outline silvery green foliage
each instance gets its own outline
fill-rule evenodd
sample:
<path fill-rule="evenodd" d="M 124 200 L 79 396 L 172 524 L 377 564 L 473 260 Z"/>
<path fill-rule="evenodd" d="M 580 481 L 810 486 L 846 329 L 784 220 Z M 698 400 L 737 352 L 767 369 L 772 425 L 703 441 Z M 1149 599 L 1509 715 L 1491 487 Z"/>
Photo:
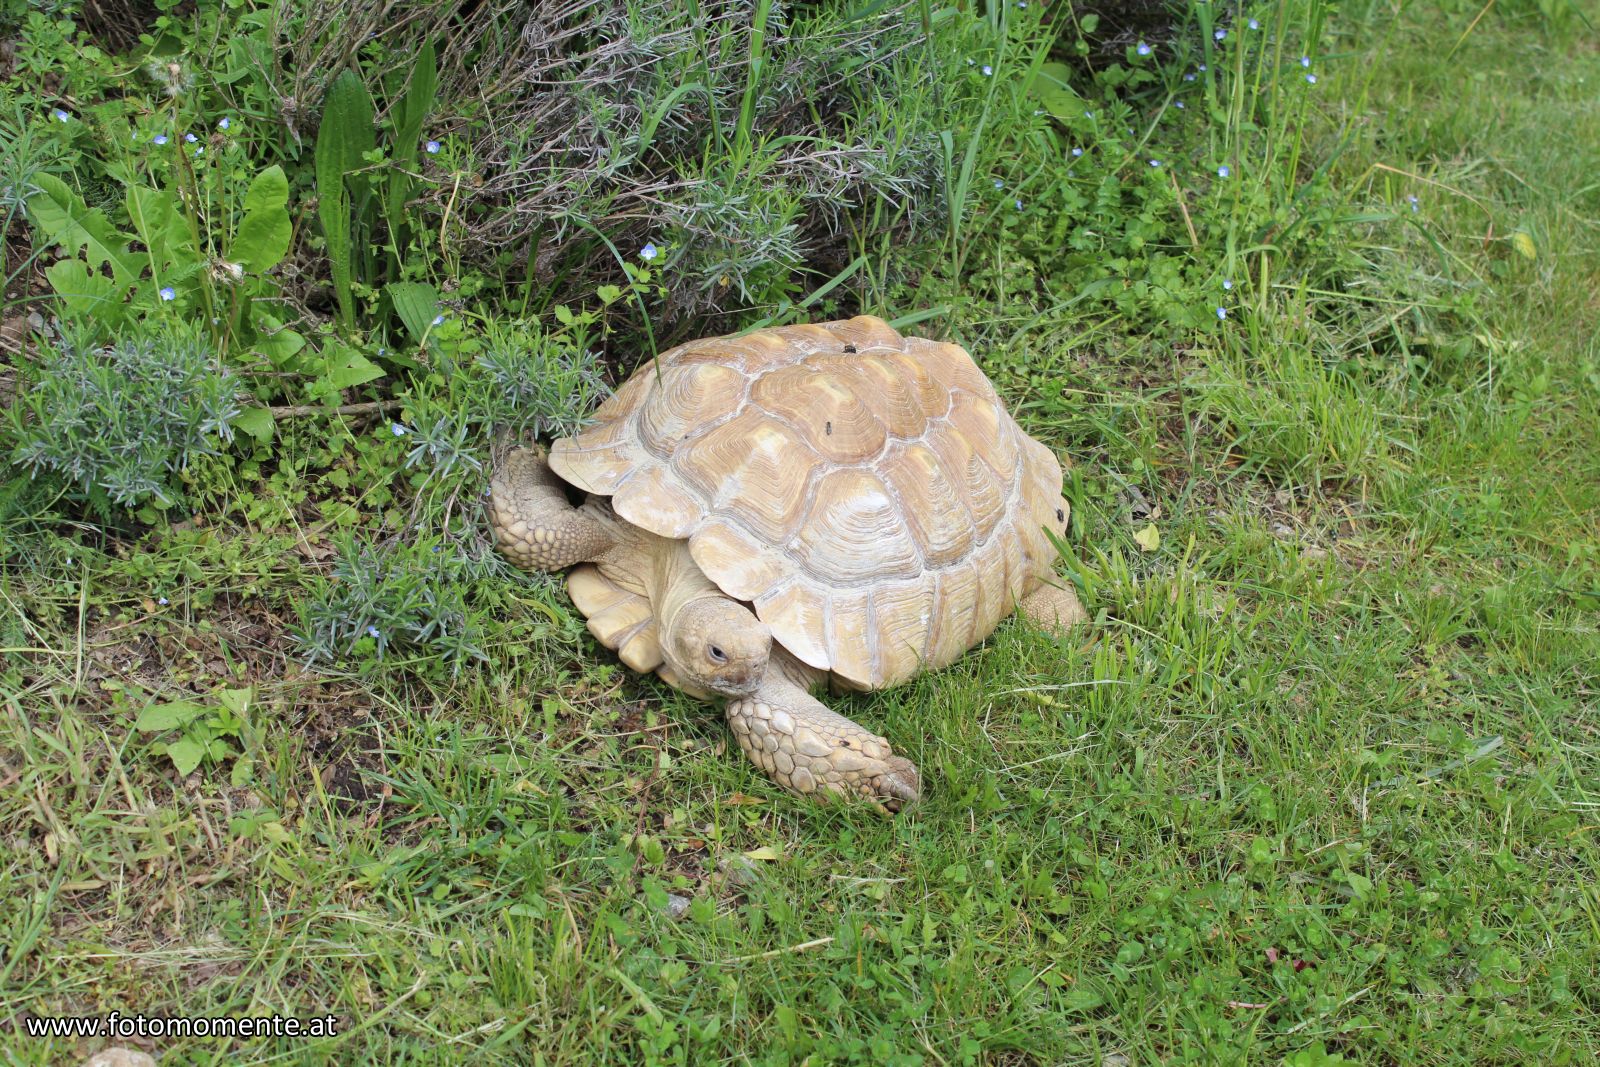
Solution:
<path fill-rule="evenodd" d="M 471 206 L 450 213 L 468 263 L 483 264 L 533 257 L 532 275 L 554 302 L 583 299 L 621 274 L 612 249 L 629 258 L 649 241 L 665 251 L 655 266 L 671 279 L 669 299 L 652 313 L 668 319 L 779 301 L 806 271 L 826 277 L 851 261 L 851 240 L 942 232 L 948 209 L 941 132 L 969 127 L 982 103 L 965 57 L 973 19 L 936 4 L 930 35 L 916 0 L 879 5 L 852 0 L 794 4 L 773 0 L 486 0 L 463 24 L 454 20 L 455 4 L 420 3 L 406 20 L 389 19 L 376 0 L 306 0 L 278 23 L 278 76 L 295 80 L 280 89 L 283 120 L 302 133 L 313 123 L 305 104 L 322 98 L 322 61 L 339 54 L 352 33 L 368 43 L 362 63 L 372 84 L 411 61 L 424 38 L 440 40 L 440 87 L 427 134 L 460 146 L 451 162 L 425 165 L 433 185 L 413 206 L 440 219 L 458 182 L 438 167 L 461 168 Z M 760 65 L 750 63 L 759 13 L 766 12 Z"/>
<path fill-rule="evenodd" d="M 219 444 L 233 440 L 232 422 L 240 412 L 238 382 L 201 337 L 194 333 L 174 331 L 124 339 L 102 348 L 63 336 L 50 347 L 37 382 L 19 398 L 11 414 L 13 424 L 11 460 L 34 475 L 55 474 L 87 494 L 91 503 L 105 511 L 112 505 L 134 508 L 151 501 L 165 507 L 182 498 L 175 477 L 199 457 L 219 454 Z"/>
<path fill-rule="evenodd" d="M 582 427 L 587 414 L 610 393 L 593 353 L 519 323 L 490 323 L 483 350 L 467 373 L 473 417 L 517 434 L 528 433 L 545 438 L 568 436 Z"/>
<path fill-rule="evenodd" d="M 406 399 L 407 422 L 400 430 L 411 444 L 405 466 L 424 470 L 432 483 L 480 473 L 486 469 L 488 440 L 494 436 L 550 438 L 568 436 L 580 430 L 587 414 L 610 393 L 592 352 L 579 349 L 566 339 L 545 334 L 535 324 L 492 321 L 486 324 L 483 350 L 462 364 L 443 358 L 438 365 L 445 388 L 413 390 Z"/>
<path fill-rule="evenodd" d="M 620 0 L 592 4 L 560 25 L 550 22 L 550 5 L 530 5 L 516 40 L 501 60 L 479 67 L 499 72 L 483 89 L 495 121 L 484 124 L 474 143 L 475 157 L 489 161 L 475 199 L 486 208 L 468 237 L 499 243 L 509 235 L 542 237 L 539 267 L 557 271 L 599 231 L 628 252 L 650 240 L 670 249 L 664 265 L 680 280 L 666 313 L 689 314 L 778 299 L 796 271 L 811 264 L 852 214 L 884 206 L 880 224 L 913 227 L 941 222 L 943 176 L 937 129 L 930 112 L 906 105 L 907 85 L 927 87 L 956 73 L 928 69 L 916 6 L 887 5 L 876 12 L 855 2 L 769 6 L 761 71 L 750 84 L 755 3 L 714 0 L 691 6 L 674 0 Z M 889 126 L 892 103 L 899 103 L 899 128 Z"/>
<path fill-rule="evenodd" d="M 499 565 L 486 544 L 468 548 L 435 536 L 378 544 L 346 534 L 337 541 L 338 554 L 330 578 L 316 578 L 311 595 L 296 602 L 299 623 L 294 633 L 307 664 L 331 664 L 365 659 L 369 666 L 397 653 L 449 667 L 452 676 L 471 661 L 487 658 L 480 647 L 481 631 L 466 602 L 466 588 L 472 580 L 495 572 Z"/>

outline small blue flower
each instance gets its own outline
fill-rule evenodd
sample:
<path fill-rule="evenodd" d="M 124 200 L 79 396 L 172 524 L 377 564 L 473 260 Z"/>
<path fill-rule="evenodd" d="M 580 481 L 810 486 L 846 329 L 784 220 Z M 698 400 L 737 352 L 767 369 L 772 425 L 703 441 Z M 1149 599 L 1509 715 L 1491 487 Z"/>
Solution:
<path fill-rule="evenodd" d="M 386 356 L 386 348 L 382 347 L 378 347 L 376 354 L 380 357 Z"/>
<path fill-rule="evenodd" d="M 1185 109 L 1186 107 L 1183 101 L 1175 101 L 1174 104 L 1177 109 Z"/>
<path fill-rule="evenodd" d="M 1014 202 L 1015 209 L 1019 211 L 1023 210 L 1023 203 L 1020 199 L 1016 199 Z"/>
<path fill-rule="evenodd" d="M 194 133 L 190 132 L 185 134 L 185 141 L 188 143 L 193 144 L 197 142 L 198 138 Z"/>
<path fill-rule="evenodd" d="M 993 72 L 992 66 L 986 64 L 982 66 L 981 71 L 984 76 L 992 76 Z"/>
<path fill-rule="evenodd" d="M 1316 84 L 1318 80 L 1316 74 L 1309 73 L 1304 76 L 1308 84 Z"/>
<path fill-rule="evenodd" d="M 204 147 L 200 146 L 195 148 L 193 155 L 196 157 L 198 157 L 202 155 L 204 151 Z"/>
<path fill-rule="evenodd" d="M 1094 114 L 1092 110 L 1084 110 L 1084 117 L 1092 120 L 1094 118 Z"/>
<path fill-rule="evenodd" d="M 1198 65 L 1197 69 L 1201 72 L 1206 72 L 1208 69 L 1207 65 L 1202 63 Z"/>
<path fill-rule="evenodd" d="M 1072 157 L 1081 157 L 1084 153 L 1084 149 L 1080 147 L 1074 147 L 1071 151 Z"/>
<path fill-rule="evenodd" d="M 173 301 L 176 296 L 175 290 L 171 287 L 164 287 L 158 291 L 162 300 L 168 302 Z"/>
<path fill-rule="evenodd" d="M 1248 22 L 1248 28 L 1252 30 L 1259 30 L 1260 27 L 1258 19 L 1252 18 Z"/>
<path fill-rule="evenodd" d="M 1222 288 L 1225 290 L 1231 290 L 1233 286 L 1231 279 L 1224 278 L 1222 281 Z"/>
<path fill-rule="evenodd" d="M 226 131 L 230 128 L 230 119 L 227 117 L 223 117 L 218 121 L 217 126 L 218 129 Z"/>
<path fill-rule="evenodd" d="M 1217 168 L 1218 176 L 1225 179 L 1231 177 L 1231 168 L 1227 165 L 1222 165 Z"/>
<path fill-rule="evenodd" d="M 52 112 L 52 117 L 63 123 L 68 123 L 71 119 L 70 113 L 60 108 L 55 108 Z"/>
<path fill-rule="evenodd" d="M 432 326 L 437 326 L 442 325 L 444 321 L 444 316 L 438 313 L 432 321 Z"/>
<path fill-rule="evenodd" d="M 1302 56 L 1300 59 L 1300 65 L 1304 68 L 1309 68 L 1311 65 L 1311 60 L 1309 56 Z"/>
<path fill-rule="evenodd" d="M 648 261 L 653 261 L 659 254 L 659 249 L 652 243 L 648 242 L 640 251 L 640 257 Z"/>
<path fill-rule="evenodd" d="M 1161 161 L 1154 159 L 1149 159 L 1149 165 L 1153 168 L 1159 168 L 1161 165 Z"/>
<path fill-rule="evenodd" d="M 1227 317 L 1227 312 L 1226 308 L 1220 306 L 1216 308 L 1216 313 L 1219 320 L 1225 320 Z"/>
<path fill-rule="evenodd" d="M 164 134 L 158 134 L 153 138 L 153 142 L 158 146 L 168 144 L 168 137 Z"/>
<path fill-rule="evenodd" d="M 377 639 L 381 637 L 381 631 L 375 626 L 369 626 L 366 631 L 372 638 Z"/>
<path fill-rule="evenodd" d="M 1140 41 L 1136 48 L 1137 54 L 1141 56 L 1149 56 L 1154 51 L 1146 42 Z"/>
<path fill-rule="evenodd" d="M 163 606 L 169 605 L 169 601 L 167 597 L 163 596 L 158 599 L 158 603 Z"/>
<path fill-rule="evenodd" d="M 1185 82 L 1194 82 L 1196 79 L 1196 74 L 1191 72 L 1189 73 L 1185 73 L 1184 78 Z"/>
<path fill-rule="evenodd" d="M 993 187 L 998 190 L 1004 188 L 1004 183 L 1002 179 L 996 178 L 993 181 Z"/>
<path fill-rule="evenodd" d="M 1026 10 L 1028 5 L 1026 0 L 1018 0 L 1016 5 L 1019 10 Z"/>
<path fill-rule="evenodd" d="M 967 60 L 967 65 L 970 67 L 975 65 L 975 60 L 969 57 Z"/>
<path fill-rule="evenodd" d="M 1214 32 L 1214 39 L 1219 42 L 1224 40 L 1227 35 L 1227 31 L 1224 29 L 1219 29 Z"/>
<path fill-rule="evenodd" d="M 1414 193 L 1406 196 L 1406 199 L 1410 205 L 1413 214 L 1417 212 L 1419 208 L 1419 199 Z"/>
<path fill-rule="evenodd" d="M 429 154 L 438 154 L 441 149 L 441 143 L 435 140 L 427 140 L 424 145 L 425 151 Z"/>
<path fill-rule="evenodd" d="M 400 437 L 405 436 L 408 432 L 407 427 L 397 422 L 391 424 L 391 434 L 396 437 Z"/>

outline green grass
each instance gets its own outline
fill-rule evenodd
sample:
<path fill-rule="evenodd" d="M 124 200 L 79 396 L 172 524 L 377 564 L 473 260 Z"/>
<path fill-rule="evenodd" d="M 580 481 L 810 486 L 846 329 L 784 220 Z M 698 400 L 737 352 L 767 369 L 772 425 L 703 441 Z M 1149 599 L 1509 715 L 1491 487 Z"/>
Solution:
<path fill-rule="evenodd" d="M 1600 1051 L 1600 304 L 1599 55 L 1578 28 L 1488 17 L 1449 55 L 1479 5 L 1457 15 L 1338 25 L 1295 151 L 1273 149 L 1274 167 L 1327 170 L 1343 206 L 1315 258 L 1239 253 L 1239 293 L 1228 330 L 1177 349 L 1133 315 L 1106 321 L 1040 297 L 1024 327 L 1015 306 L 969 307 L 955 284 L 925 279 L 921 305 L 965 308 L 946 328 L 973 344 L 1034 433 L 1077 458 L 1076 569 L 1096 625 L 1059 643 L 1011 623 L 955 665 L 896 691 L 839 699 L 840 710 L 880 728 L 923 769 L 927 799 L 902 817 L 798 803 L 740 759 L 715 711 L 624 671 L 593 645 L 556 584 L 506 573 L 472 578 L 487 663 L 452 676 L 421 659 L 345 675 L 304 671 L 288 632 L 329 551 L 315 526 L 242 517 L 243 480 L 197 525 L 123 540 L 66 525 L 28 541 L 29 565 L 6 571 L 0 707 L 0 1057 L 19 1064 L 58 1063 L 100 1046 L 23 1038 L 17 1014 L 338 1015 L 335 1040 L 154 1041 L 165 1063 L 1293 1063 L 1586 1063 Z M 254 686 L 232 742 L 246 757 L 181 778 L 134 719 L 151 699 Z M 1013 270 L 999 227 L 968 229 L 966 262 Z M 286 461 L 274 491 L 313 493 Z M 25 523 L 24 501 L 4 500 L 0 530 Z M 286 457 L 317 451 L 316 433 L 280 442 Z M 1152 521 L 1162 541 L 1148 553 L 1131 536 Z M 1289 188 L 1282 171 L 1238 179 Z M 682 918 L 667 917 L 668 893 L 690 901 Z"/>

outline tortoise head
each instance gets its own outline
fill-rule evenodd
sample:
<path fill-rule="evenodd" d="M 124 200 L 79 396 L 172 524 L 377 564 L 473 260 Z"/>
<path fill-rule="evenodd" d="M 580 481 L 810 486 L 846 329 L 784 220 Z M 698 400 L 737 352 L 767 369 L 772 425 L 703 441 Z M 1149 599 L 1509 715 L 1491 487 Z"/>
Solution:
<path fill-rule="evenodd" d="M 663 645 L 663 654 L 681 677 L 699 688 L 730 697 L 748 696 L 758 688 L 765 677 L 773 639 L 771 629 L 743 604 L 725 597 L 704 597 L 685 605 L 674 619 Z"/>

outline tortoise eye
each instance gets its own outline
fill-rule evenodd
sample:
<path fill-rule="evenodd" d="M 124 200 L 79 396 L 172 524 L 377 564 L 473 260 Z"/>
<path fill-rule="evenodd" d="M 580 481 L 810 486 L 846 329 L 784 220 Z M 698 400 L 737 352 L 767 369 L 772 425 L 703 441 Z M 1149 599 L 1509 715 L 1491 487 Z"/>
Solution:
<path fill-rule="evenodd" d="M 727 662 L 727 657 L 724 651 L 720 647 L 713 644 L 708 646 L 708 654 L 712 660 L 718 663 L 723 663 Z"/>

